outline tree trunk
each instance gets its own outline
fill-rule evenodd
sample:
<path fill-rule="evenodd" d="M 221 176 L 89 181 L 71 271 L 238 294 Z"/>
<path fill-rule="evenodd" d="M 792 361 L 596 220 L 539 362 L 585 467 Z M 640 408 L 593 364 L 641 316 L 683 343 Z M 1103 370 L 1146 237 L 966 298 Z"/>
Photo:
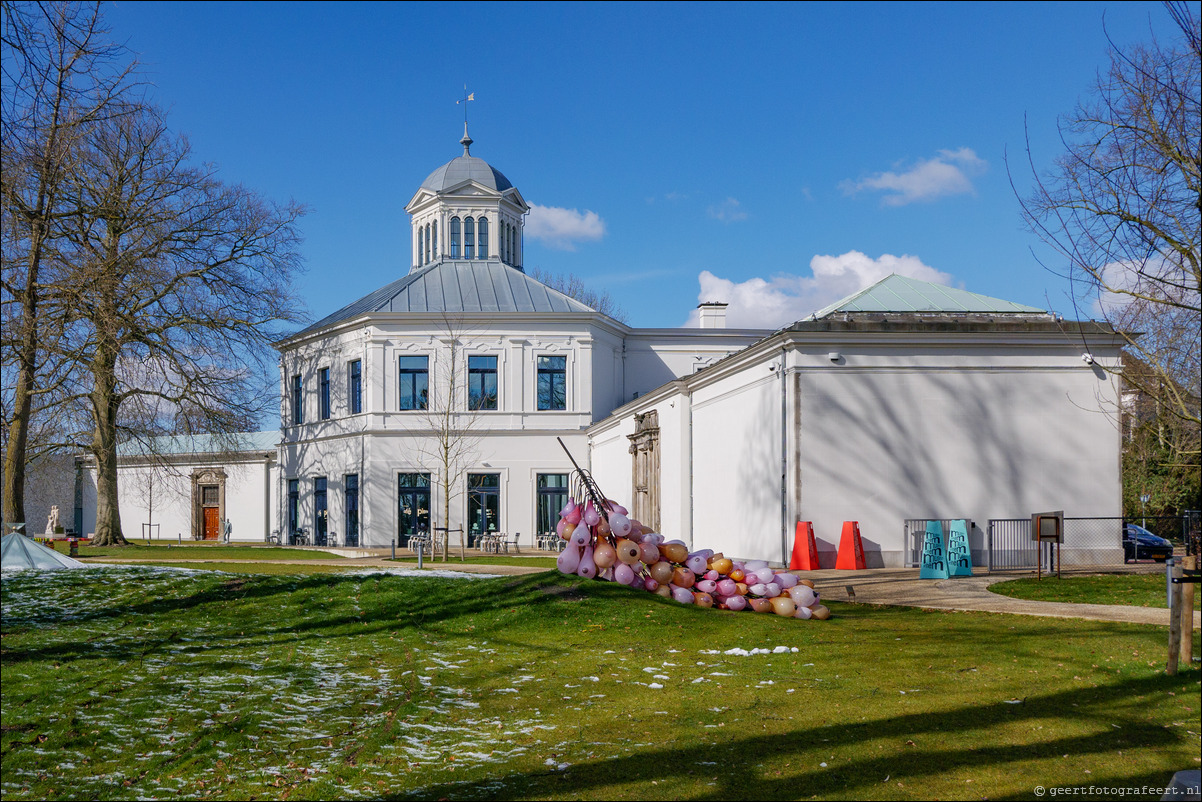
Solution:
<path fill-rule="evenodd" d="M 107 546 L 128 544 L 122 532 L 119 507 L 117 465 L 117 426 L 119 401 L 116 391 L 116 348 L 110 344 L 99 346 L 92 366 L 93 378 L 93 391 L 91 395 L 95 425 L 91 450 L 97 465 L 97 519 L 93 545 Z"/>

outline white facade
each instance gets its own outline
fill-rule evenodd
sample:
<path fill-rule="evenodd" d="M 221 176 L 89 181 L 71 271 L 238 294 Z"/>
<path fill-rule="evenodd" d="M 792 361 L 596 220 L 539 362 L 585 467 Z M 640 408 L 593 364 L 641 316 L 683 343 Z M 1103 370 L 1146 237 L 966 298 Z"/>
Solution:
<path fill-rule="evenodd" d="M 658 413 L 662 533 L 739 557 L 788 563 L 797 521 L 813 521 L 822 566 L 833 566 L 843 521 L 858 521 L 869 567 L 901 566 L 913 560 L 903 536 L 905 519 L 967 518 L 983 528 L 989 519 L 1021 519 L 1039 511 L 1064 510 L 1067 517 L 1121 516 L 1119 431 L 1116 426 L 1117 395 L 1108 369 L 1118 367 L 1120 340 L 1110 329 L 1095 324 L 1067 325 L 1051 320 L 960 319 L 926 320 L 893 315 L 890 321 L 804 321 L 694 376 L 670 384 L 623 407 L 589 430 L 593 474 L 606 493 L 623 498 L 633 490 L 629 447 L 638 414 Z M 971 538 L 976 563 L 982 563 L 982 529 Z M 1087 342 L 1093 362 L 1082 361 L 1082 342 Z"/>

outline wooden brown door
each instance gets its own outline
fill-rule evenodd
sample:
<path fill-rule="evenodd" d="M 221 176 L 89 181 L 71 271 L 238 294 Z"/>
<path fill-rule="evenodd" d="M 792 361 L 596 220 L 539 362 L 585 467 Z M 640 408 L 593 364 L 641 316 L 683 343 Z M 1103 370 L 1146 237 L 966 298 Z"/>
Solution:
<path fill-rule="evenodd" d="M 204 525 L 203 530 L 205 540 L 218 540 L 220 537 L 220 511 L 218 507 L 205 507 L 203 510 Z"/>

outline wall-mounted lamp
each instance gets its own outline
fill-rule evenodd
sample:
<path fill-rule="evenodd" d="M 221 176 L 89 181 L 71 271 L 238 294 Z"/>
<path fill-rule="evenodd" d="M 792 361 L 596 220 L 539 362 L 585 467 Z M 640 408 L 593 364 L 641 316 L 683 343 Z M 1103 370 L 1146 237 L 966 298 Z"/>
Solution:
<path fill-rule="evenodd" d="M 1081 355 L 1082 361 L 1087 365 L 1091 365 L 1094 363 L 1094 359 L 1090 353 L 1086 352 Z"/>
<path fill-rule="evenodd" d="M 833 363 L 838 363 L 842 359 L 842 355 L 838 352 L 831 352 L 827 355 L 829 360 Z"/>

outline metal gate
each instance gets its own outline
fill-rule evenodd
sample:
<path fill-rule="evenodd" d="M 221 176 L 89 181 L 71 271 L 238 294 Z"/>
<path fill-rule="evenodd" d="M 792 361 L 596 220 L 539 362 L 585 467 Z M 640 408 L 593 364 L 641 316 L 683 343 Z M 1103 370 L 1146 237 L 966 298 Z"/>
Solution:
<path fill-rule="evenodd" d="M 1030 530 L 1031 521 L 1028 517 L 1023 519 L 990 519 L 988 529 L 987 547 L 989 571 L 1022 570 L 1035 570 L 1038 566 L 1039 553 L 1037 544 L 1032 542 Z"/>

